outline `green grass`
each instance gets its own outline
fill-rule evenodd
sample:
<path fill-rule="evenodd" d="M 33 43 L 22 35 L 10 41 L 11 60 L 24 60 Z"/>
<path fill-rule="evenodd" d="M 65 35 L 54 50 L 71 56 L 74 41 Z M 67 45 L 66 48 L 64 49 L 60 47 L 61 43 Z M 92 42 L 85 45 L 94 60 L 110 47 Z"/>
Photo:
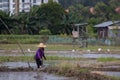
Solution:
<path fill-rule="evenodd" d="M 76 77 L 77 79 L 88 80 L 118 80 L 120 79 L 115 77 L 113 78 L 114 77 L 104 76 L 106 75 L 93 74 L 91 73 L 91 69 L 86 68 L 82 68 L 78 65 L 81 65 L 77 63 L 72 63 L 65 61 L 62 62 L 58 64 L 52 65 L 48 67 L 44 70 L 43 69 L 44 72 L 53 73 L 59 75 L 70 77 Z"/>
<path fill-rule="evenodd" d="M 0 35 L 0 49 L 12 50 L 13 49 L 19 49 L 19 47 L 17 43 L 18 42 L 20 42 L 23 49 L 26 50 L 29 48 L 32 50 L 36 50 L 38 48 L 36 47 L 39 43 L 39 42 L 43 41 L 43 35 L 14 35 L 14 37 L 10 35 Z M 104 46 L 92 45 L 88 45 L 88 47 L 86 48 L 80 48 L 79 49 L 80 45 L 77 45 L 73 46 L 71 42 L 71 44 L 66 42 L 66 44 L 64 43 L 62 44 L 58 43 L 60 44 L 55 43 L 56 44 L 47 44 L 47 46 L 46 50 L 74 50 L 72 49 L 79 50 L 88 50 L 88 49 L 92 51 L 96 51 L 99 49 L 97 48 L 102 48 L 103 51 L 107 51 L 107 49 L 110 49 L 112 51 L 118 51 L 120 48 L 120 46 Z M 59 38 L 60 37 L 62 36 L 54 35 L 50 35 L 49 37 L 54 39 L 55 37 L 55 40 Z M 70 36 L 66 36 L 67 39 L 68 37 L 71 38 Z M 63 40 L 64 42 L 64 37 Z M 15 36 L 15 40 L 14 38 Z M 54 40 L 53 42 L 54 43 Z"/>
<path fill-rule="evenodd" d="M 104 62 L 117 61 L 119 59 L 112 57 L 100 57 L 102 58 L 98 58 L 97 61 Z"/>
<path fill-rule="evenodd" d="M 0 56 L 0 62 L 11 62 L 24 61 L 30 61 L 30 62 L 34 61 L 34 57 L 32 56 L 14 56 L 16 57 L 12 56 Z M 79 58 L 75 58 L 65 57 L 51 56 L 46 56 L 47 60 L 84 60 L 86 59 Z"/>
<path fill-rule="evenodd" d="M 24 61 L 33 61 L 34 60 L 33 57 L 23 56 L 18 57 L 8 56 L 0 56 L 0 62 L 11 62 Z"/>
<path fill-rule="evenodd" d="M 119 51 L 120 47 L 120 46 L 89 46 L 86 48 L 79 48 L 79 46 L 75 45 L 77 46 L 75 46 L 68 44 L 45 44 L 48 46 L 44 49 L 47 50 L 74 50 L 72 49 L 78 50 L 82 50 L 80 51 L 85 50 L 87 51 L 88 49 L 92 51 L 96 51 L 99 49 L 97 48 L 102 48 L 103 51 L 107 51 L 107 49 L 110 49 L 110 51 Z M 18 45 L 19 44 L 0 44 L 0 49 L 11 50 L 19 50 L 20 49 Z M 23 50 L 27 50 L 29 48 L 32 50 L 37 50 L 37 46 L 39 43 L 35 44 L 21 44 L 21 46 Z"/>
<path fill-rule="evenodd" d="M 17 43 L 18 42 L 23 43 L 35 43 L 39 42 L 41 38 L 40 37 L 42 36 L 38 35 L 0 35 L 1 40 L 0 41 L 2 43 Z M 16 41 L 17 41 L 17 42 L 16 42 Z"/>

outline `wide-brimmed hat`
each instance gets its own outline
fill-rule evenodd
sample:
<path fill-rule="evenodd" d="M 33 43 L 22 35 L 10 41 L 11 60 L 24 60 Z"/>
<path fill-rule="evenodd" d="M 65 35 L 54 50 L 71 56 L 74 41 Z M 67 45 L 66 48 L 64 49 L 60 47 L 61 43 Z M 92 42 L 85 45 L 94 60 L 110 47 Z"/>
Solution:
<path fill-rule="evenodd" d="M 43 43 L 41 43 L 36 47 L 41 47 L 45 48 L 47 46 Z"/>

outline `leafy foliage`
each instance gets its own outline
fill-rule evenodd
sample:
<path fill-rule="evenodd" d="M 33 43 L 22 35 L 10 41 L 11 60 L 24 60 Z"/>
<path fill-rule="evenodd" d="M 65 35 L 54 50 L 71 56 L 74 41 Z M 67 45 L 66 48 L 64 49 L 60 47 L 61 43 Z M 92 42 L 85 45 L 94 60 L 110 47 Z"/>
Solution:
<path fill-rule="evenodd" d="M 52 1 L 53 0 L 49 0 L 49 2 L 47 3 L 45 3 L 39 6 L 34 6 L 31 8 L 30 13 L 19 13 L 19 15 L 17 16 L 8 16 L 10 15 L 2 11 L 0 11 L 0 18 L 6 23 L 9 28 L 10 31 L 14 32 L 14 34 L 39 34 L 39 32 L 45 29 L 48 29 L 51 33 L 52 34 L 71 34 L 72 29 L 71 24 L 77 23 L 81 23 L 85 22 L 89 23 L 88 28 L 88 32 L 90 32 L 92 36 L 93 36 L 96 31 L 93 27 L 94 25 L 104 21 L 111 20 L 119 20 L 120 18 L 120 14 L 114 10 L 120 5 L 119 0 L 59 0 L 60 4 L 57 3 Z M 0 34 L 8 34 L 8 30 L 6 29 L 4 24 L 0 21 Z M 94 9 L 94 14 L 91 14 L 90 11 L 90 7 L 93 7 Z M 65 9 L 68 9 L 68 12 L 65 12 Z"/>
<path fill-rule="evenodd" d="M 7 28 L 6 29 L 6 25 L 10 30 L 13 28 L 15 19 L 14 19 L 9 16 L 10 15 L 2 11 L 0 11 L 0 34 L 9 34 L 9 32 Z"/>
<path fill-rule="evenodd" d="M 35 18 L 39 20 L 40 26 L 39 24 L 40 29 L 47 28 L 50 30 L 52 34 L 58 34 L 60 29 L 60 26 L 59 26 L 61 23 L 64 12 L 64 10 L 58 3 L 51 1 L 50 0 L 47 4 L 43 4 L 40 6 L 37 7 L 39 8 L 35 7 L 33 7 L 37 9 L 36 11 L 35 9 L 35 14 L 31 13 L 33 17 L 34 15 L 35 17 Z"/>
<path fill-rule="evenodd" d="M 46 29 L 42 30 L 38 33 L 41 35 L 50 35 L 51 34 L 50 30 Z"/>

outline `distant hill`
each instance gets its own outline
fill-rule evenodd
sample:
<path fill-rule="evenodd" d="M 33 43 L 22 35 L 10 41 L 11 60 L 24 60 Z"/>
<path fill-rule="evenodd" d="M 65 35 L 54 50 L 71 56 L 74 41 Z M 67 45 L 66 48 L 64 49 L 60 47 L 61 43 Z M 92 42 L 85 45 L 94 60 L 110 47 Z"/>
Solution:
<path fill-rule="evenodd" d="M 107 4 L 109 0 L 59 0 L 59 3 L 65 8 L 69 7 L 69 6 L 77 4 L 81 4 L 85 6 L 94 6 L 96 3 L 101 1 Z"/>

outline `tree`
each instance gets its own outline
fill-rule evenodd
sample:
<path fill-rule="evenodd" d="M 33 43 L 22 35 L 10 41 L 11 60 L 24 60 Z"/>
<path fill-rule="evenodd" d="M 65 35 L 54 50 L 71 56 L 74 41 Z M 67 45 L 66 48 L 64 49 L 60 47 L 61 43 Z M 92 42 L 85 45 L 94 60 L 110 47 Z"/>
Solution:
<path fill-rule="evenodd" d="M 60 26 L 62 19 L 62 18 L 64 14 L 64 10 L 61 6 L 61 5 L 57 3 L 50 0 L 48 1 L 50 2 L 41 5 L 41 6 L 38 7 L 36 11 L 35 10 L 33 15 L 31 12 L 32 16 L 35 16 L 36 18 L 37 20 L 38 18 L 40 29 L 42 29 L 46 28 L 50 30 L 52 34 L 59 34 L 60 32 Z"/>
<path fill-rule="evenodd" d="M 110 7 L 111 6 L 114 13 L 113 16 L 114 14 L 113 19 L 114 20 L 120 20 L 120 5 L 119 0 L 110 0 L 109 3 Z"/>
<path fill-rule="evenodd" d="M 110 6 L 109 8 L 107 4 L 106 6 L 106 4 L 102 2 L 98 2 L 95 6 L 96 15 L 99 17 L 103 17 L 103 19 L 104 21 L 109 20 L 110 20 L 111 16 L 110 18 L 111 12 L 112 12 Z"/>
<path fill-rule="evenodd" d="M 13 27 L 14 23 L 14 19 L 13 19 L 9 16 L 10 15 L 3 11 L 0 11 L 0 34 L 8 34 L 9 33 L 8 28 L 10 31 Z M 6 27 L 7 25 L 8 29 Z"/>
<path fill-rule="evenodd" d="M 28 15 L 29 13 L 22 12 L 17 15 L 19 16 L 11 16 L 15 19 L 17 20 L 14 22 L 17 22 L 16 26 L 14 26 L 15 31 L 16 29 L 15 33 L 20 34 L 27 34 L 28 31 L 27 30 L 28 19 Z M 16 31 L 17 31 L 17 32 L 16 33 Z"/>
<path fill-rule="evenodd" d="M 114 9 L 119 6 L 120 6 L 120 3 L 119 2 L 120 0 L 110 0 L 108 3 L 110 4 L 110 7 L 111 5 Z"/>

